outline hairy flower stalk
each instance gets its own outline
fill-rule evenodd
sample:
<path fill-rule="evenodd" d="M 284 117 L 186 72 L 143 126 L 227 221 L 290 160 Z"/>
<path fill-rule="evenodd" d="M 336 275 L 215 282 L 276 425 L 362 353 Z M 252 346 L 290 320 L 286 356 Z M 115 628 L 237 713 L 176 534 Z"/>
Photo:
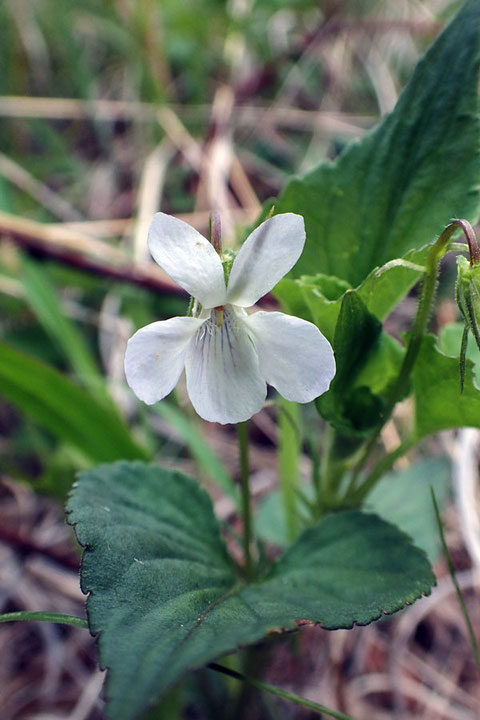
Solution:
<path fill-rule="evenodd" d="M 185 367 L 188 395 L 198 414 L 205 420 L 222 423 L 243 422 L 261 409 L 266 397 L 268 383 L 288 400 L 304 403 L 314 399 L 327 390 L 335 372 L 335 360 L 330 344 L 312 323 L 278 312 L 258 312 L 248 315 L 246 308 L 252 306 L 276 284 L 294 265 L 302 252 L 305 240 L 304 222 L 301 216 L 290 213 L 271 217 L 252 232 L 235 257 L 222 259 L 212 244 L 185 222 L 159 212 L 151 224 L 148 240 L 150 252 L 158 264 L 194 298 L 191 315 L 153 323 L 137 331 L 128 343 L 125 360 L 126 380 L 138 397 L 149 405 L 161 400 L 174 388 Z"/>

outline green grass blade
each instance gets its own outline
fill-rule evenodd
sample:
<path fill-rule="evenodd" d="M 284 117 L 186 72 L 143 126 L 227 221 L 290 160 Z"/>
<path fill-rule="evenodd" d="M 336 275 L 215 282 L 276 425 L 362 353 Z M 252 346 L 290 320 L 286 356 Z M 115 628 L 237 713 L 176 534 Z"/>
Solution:
<path fill-rule="evenodd" d="M 41 325 L 65 356 L 70 366 L 82 383 L 97 389 L 103 385 L 103 379 L 94 356 L 84 338 L 73 322 L 62 313 L 61 304 L 50 281 L 46 272 L 39 264 L 25 258 L 22 264 L 22 278 L 28 304 Z"/>
<path fill-rule="evenodd" d="M 477 668 L 480 674 L 480 649 L 477 642 L 473 628 L 463 596 L 462 592 L 457 580 L 453 563 L 446 541 L 439 509 L 435 494 L 432 486 L 430 486 L 431 495 L 440 537 L 449 571 L 457 596 L 460 607 L 466 626 Z"/>
<path fill-rule="evenodd" d="M 67 442 L 78 449 L 93 462 L 109 462 L 120 458 L 137 459 L 147 459 L 146 451 L 134 441 L 127 427 L 113 405 L 109 408 L 94 398 L 84 389 L 73 383 L 56 370 L 33 358 L 20 352 L 0 341 L 0 394 L 9 402 L 17 407 L 39 425 L 59 439 Z"/>
<path fill-rule="evenodd" d="M 330 709 L 324 706 L 284 690 L 273 685 L 242 674 L 236 671 L 216 663 L 211 663 L 208 667 L 215 671 L 249 684 L 258 689 L 266 691 L 300 706 L 307 708 L 322 715 L 324 714 L 337 720 L 355 720 L 353 717 L 344 713 Z"/>

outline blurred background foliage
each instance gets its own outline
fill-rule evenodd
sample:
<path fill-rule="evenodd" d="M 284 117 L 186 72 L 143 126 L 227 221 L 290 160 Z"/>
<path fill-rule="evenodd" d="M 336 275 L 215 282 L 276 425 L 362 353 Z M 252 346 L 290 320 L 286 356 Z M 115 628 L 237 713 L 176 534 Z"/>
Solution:
<path fill-rule="evenodd" d="M 126 389 L 122 369 L 123 346 L 133 330 L 153 320 L 183 312 L 186 300 L 168 285 L 152 286 L 133 276 L 147 262 L 146 231 L 151 215 L 159 209 L 181 215 L 205 232 L 210 209 L 221 210 L 226 240 L 233 243 L 242 226 L 254 220 L 265 200 L 278 194 L 288 176 L 337 155 L 346 142 L 361 136 L 381 114 L 390 111 L 419 56 L 460 3 L 374 0 L 362 3 L 351 0 L 298 1 L 200 0 L 179 3 L 175 0 L 118 0 L 68 3 L 55 0 L 6 0 L 0 7 L 0 208 L 5 214 L 0 224 L 0 329 L 2 340 L 28 356 L 3 357 L 0 374 L 3 465 L 13 477 L 44 482 L 62 495 L 74 469 L 118 455 L 142 457 L 156 449 L 174 456 L 187 444 L 197 461 L 202 442 L 192 445 L 192 426 L 202 433 L 181 394 L 171 398 L 178 426 L 173 440 L 157 410 L 139 407 Z M 95 448 L 95 432 L 77 433 L 75 422 L 92 425 L 94 417 L 82 416 L 72 383 L 82 386 L 112 449 Z M 33 357 L 62 373 L 47 382 L 33 381 Z M 12 228 L 12 218 L 42 223 L 47 237 L 39 243 L 37 226 Z M 120 277 L 108 277 L 114 266 Z M 36 389 L 24 385 L 29 376 Z M 213 461 L 202 459 L 207 471 Z"/>

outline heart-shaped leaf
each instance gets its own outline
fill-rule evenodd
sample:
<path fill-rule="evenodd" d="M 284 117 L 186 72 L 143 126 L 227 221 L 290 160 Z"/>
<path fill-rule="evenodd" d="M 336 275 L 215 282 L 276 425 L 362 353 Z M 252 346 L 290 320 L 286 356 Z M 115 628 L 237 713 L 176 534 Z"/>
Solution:
<path fill-rule="evenodd" d="M 318 623 L 330 629 L 351 627 L 354 623 L 365 624 L 399 609 L 430 591 L 434 579 L 425 554 L 413 546 L 406 535 L 374 515 L 352 511 L 326 517 L 319 525 L 306 531 L 271 569 L 267 576 L 247 585 L 240 581 L 220 536 L 210 499 L 194 480 L 178 473 L 139 463 L 120 462 L 82 473 L 69 501 L 68 512 L 80 543 L 85 546 L 81 582 L 83 591 L 89 593 L 87 609 L 91 632 L 98 635 L 101 664 L 109 669 L 107 717 L 122 720 L 136 718 L 185 673 L 243 645 L 254 643 L 270 632 L 291 629 L 306 623 Z"/>
<path fill-rule="evenodd" d="M 434 239 L 453 216 L 475 219 L 478 213 L 480 197 L 478 179 L 480 171 L 478 101 L 478 71 L 480 59 L 480 2 L 469 0 L 440 35 L 416 68 L 393 112 L 359 142 L 351 144 L 333 165 L 324 163 L 305 176 L 292 179 L 275 205 L 275 213 L 294 212 L 304 215 L 307 238 L 304 251 L 290 277 L 319 272 L 342 278 L 356 288 L 373 268 L 404 255 L 407 250 L 420 247 Z"/>

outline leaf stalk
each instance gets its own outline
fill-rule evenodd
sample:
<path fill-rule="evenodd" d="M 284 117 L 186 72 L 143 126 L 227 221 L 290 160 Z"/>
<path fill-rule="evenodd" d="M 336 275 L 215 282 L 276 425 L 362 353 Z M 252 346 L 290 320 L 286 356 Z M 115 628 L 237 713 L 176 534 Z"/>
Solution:
<path fill-rule="evenodd" d="M 352 716 L 328 708 L 324 706 L 284 690 L 268 683 L 256 679 L 247 675 L 244 675 L 236 671 L 216 663 L 211 663 L 207 666 L 212 670 L 249 684 L 258 689 L 266 691 L 293 703 L 309 709 L 321 715 L 324 714 L 329 716 L 338 720 L 356 720 Z"/>
<path fill-rule="evenodd" d="M 403 396 L 420 349 L 423 337 L 427 328 L 434 301 L 440 262 L 447 251 L 450 239 L 457 229 L 461 229 L 466 237 L 471 255 L 478 253 L 478 262 L 480 262 L 480 254 L 472 227 L 465 219 L 455 219 L 446 227 L 430 250 L 426 259 L 425 270 L 419 302 L 415 319 L 408 345 L 399 374 L 383 413 L 382 421 L 377 427 L 369 440 L 361 457 L 353 472 L 347 491 L 346 497 L 354 491 L 358 479 L 373 451 L 382 428 L 389 419 L 398 400 Z M 364 497 L 365 483 L 358 488 L 359 494 Z M 369 484 L 373 487 L 371 474 L 367 479 Z"/>

